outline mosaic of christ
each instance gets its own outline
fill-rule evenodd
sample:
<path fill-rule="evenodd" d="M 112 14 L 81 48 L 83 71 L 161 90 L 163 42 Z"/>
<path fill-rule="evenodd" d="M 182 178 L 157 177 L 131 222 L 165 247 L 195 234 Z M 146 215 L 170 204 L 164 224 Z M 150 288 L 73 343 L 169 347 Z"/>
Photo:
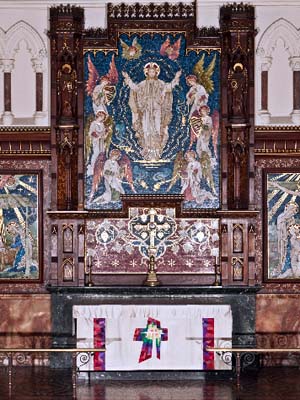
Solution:
<path fill-rule="evenodd" d="M 128 36 L 123 33 L 119 39 L 118 52 L 90 51 L 85 52 L 85 84 L 86 90 L 85 105 L 85 204 L 87 209 L 119 209 L 121 205 L 121 194 L 183 194 L 185 208 L 215 209 L 219 207 L 219 68 L 220 56 L 217 50 L 209 52 L 203 50 L 186 52 L 185 39 L 184 35 L 160 34 L 150 34 Z"/>

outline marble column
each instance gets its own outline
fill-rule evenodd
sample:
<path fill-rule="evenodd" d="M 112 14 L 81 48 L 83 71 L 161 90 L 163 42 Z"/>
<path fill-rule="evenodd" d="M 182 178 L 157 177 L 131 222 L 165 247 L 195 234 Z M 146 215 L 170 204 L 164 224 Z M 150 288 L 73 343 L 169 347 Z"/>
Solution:
<path fill-rule="evenodd" d="M 34 114 L 34 121 L 35 125 L 40 125 L 43 121 L 45 115 L 43 111 L 44 106 L 43 101 L 44 94 L 43 87 L 43 62 L 37 59 L 33 59 L 32 61 L 34 72 L 35 70 L 36 78 L 36 110 Z"/>
<path fill-rule="evenodd" d="M 292 68 L 293 74 L 293 110 L 291 114 L 293 124 L 300 125 L 300 57 L 292 57 L 289 59 L 290 63 L 290 67 Z"/>
<path fill-rule="evenodd" d="M 270 114 L 268 110 L 268 72 L 271 66 L 272 62 L 272 58 L 270 57 L 264 57 L 264 58 L 261 65 L 261 108 L 259 111 L 260 120 L 262 124 L 269 124 L 270 122 Z"/>
<path fill-rule="evenodd" d="M 14 116 L 12 113 L 12 106 L 11 85 L 11 73 L 14 67 L 14 60 L 12 59 L 4 59 L 3 58 L 2 63 L 4 74 L 4 112 L 2 115 L 3 125 L 12 125 L 13 123 Z"/>

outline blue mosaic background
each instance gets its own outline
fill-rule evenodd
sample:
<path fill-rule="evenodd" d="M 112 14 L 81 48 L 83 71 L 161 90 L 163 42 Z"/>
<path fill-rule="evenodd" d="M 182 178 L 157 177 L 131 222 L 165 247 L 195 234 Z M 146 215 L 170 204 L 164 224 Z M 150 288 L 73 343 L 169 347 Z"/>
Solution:
<path fill-rule="evenodd" d="M 209 96 L 208 105 L 210 109 L 210 116 L 215 110 L 219 111 L 220 95 L 220 54 L 217 50 L 209 52 L 202 50 L 198 53 L 193 50 L 186 55 L 185 40 L 184 35 L 167 35 L 155 34 L 133 35 L 129 37 L 123 33 L 120 37 L 126 44 L 131 45 L 135 37 L 142 48 L 140 58 L 128 60 L 122 56 L 122 47 L 119 41 L 118 54 L 115 54 L 115 62 L 118 72 L 118 82 L 116 86 L 116 95 L 113 101 L 107 107 L 108 113 L 113 119 L 113 134 L 110 149 L 119 149 L 122 154 L 126 153 L 130 160 L 133 176 L 134 186 L 137 194 L 181 194 L 182 184 L 179 178 L 168 193 L 169 182 L 172 177 L 176 155 L 180 151 L 184 153 L 189 150 L 190 140 L 188 117 L 189 109 L 186 103 L 186 95 L 189 89 L 185 79 L 187 75 L 193 74 L 193 68 L 205 53 L 204 68 L 208 66 L 216 54 L 216 63 L 212 78 L 214 85 L 214 90 Z M 156 62 L 160 67 L 159 79 L 170 83 L 178 70 L 182 71 L 179 84 L 173 90 L 172 119 L 168 129 L 169 139 L 164 149 L 160 160 L 152 162 L 145 162 L 141 153 L 141 148 L 137 142 L 136 135 L 132 127 L 132 117 L 130 108 L 128 103 L 130 90 L 124 83 L 123 71 L 127 72 L 135 83 L 140 82 L 145 79 L 143 68 L 147 62 Z M 95 66 L 100 77 L 108 73 L 110 63 L 114 52 L 88 51 L 84 57 L 84 80 L 87 81 L 89 75 L 87 62 L 89 56 Z M 214 200 L 206 200 L 200 205 L 193 201 L 184 201 L 184 208 L 193 208 L 214 209 L 219 208 L 220 187 L 219 176 L 220 161 L 217 153 L 217 163 L 214 167 L 212 173 L 217 196 Z M 106 203 L 88 202 L 92 184 L 92 177 L 85 174 L 85 185 L 86 209 L 118 209 L 122 206 L 120 201 L 113 201 Z M 160 48 L 168 36 L 173 44 L 181 36 L 181 45 L 178 58 L 174 60 L 160 54 Z M 89 127 L 94 116 L 92 98 L 86 94 L 84 106 L 85 128 L 85 134 L 87 135 Z M 128 183 L 124 182 L 123 187 L 126 194 L 135 194 Z M 105 189 L 103 179 L 98 187 L 96 195 L 101 196 Z M 209 190 L 207 183 L 202 178 L 201 185 L 204 189 Z M 212 142 L 210 143 L 212 153 L 214 153 Z M 86 151 L 86 165 L 89 160 Z M 192 149 L 196 150 L 194 142 Z"/>
<path fill-rule="evenodd" d="M 19 175 L 0 175 L 0 206 L 1 210 L 0 225 L 0 279 L 39 279 L 39 274 L 38 234 L 38 175 L 34 174 L 29 174 Z"/>
<path fill-rule="evenodd" d="M 299 234 L 300 230 L 300 217 L 299 213 L 300 205 L 300 194 L 299 190 L 300 180 L 300 172 L 291 173 L 287 172 L 279 173 L 267 173 L 267 195 L 268 217 L 268 278 L 279 279 L 300 279 L 299 258 L 300 238 Z M 297 254 L 296 263 L 292 258 L 293 254 Z M 294 227 L 294 235 L 290 230 Z"/>

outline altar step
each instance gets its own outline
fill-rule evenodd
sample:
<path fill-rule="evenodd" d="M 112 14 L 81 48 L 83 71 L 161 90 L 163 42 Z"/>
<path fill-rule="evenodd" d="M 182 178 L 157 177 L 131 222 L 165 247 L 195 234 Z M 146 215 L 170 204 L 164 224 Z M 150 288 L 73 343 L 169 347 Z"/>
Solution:
<path fill-rule="evenodd" d="M 242 376 L 240 389 L 238 391 L 234 379 L 226 379 L 221 380 L 208 376 L 204 379 L 188 381 L 182 376 L 176 381 L 104 381 L 100 376 L 91 380 L 90 384 L 86 381 L 79 380 L 76 392 L 76 397 L 73 397 L 72 380 L 72 371 L 65 369 L 52 369 L 45 367 L 16 367 L 13 371 L 13 384 L 11 397 L 9 397 L 7 381 L 7 368 L 0 367 L 0 400 L 7 400 L 11 399 L 18 400 L 71 400 L 75 399 L 82 400 L 255 400 L 300 400 L 300 369 L 288 367 L 268 368 L 263 368 L 255 372 L 245 372 Z"/>

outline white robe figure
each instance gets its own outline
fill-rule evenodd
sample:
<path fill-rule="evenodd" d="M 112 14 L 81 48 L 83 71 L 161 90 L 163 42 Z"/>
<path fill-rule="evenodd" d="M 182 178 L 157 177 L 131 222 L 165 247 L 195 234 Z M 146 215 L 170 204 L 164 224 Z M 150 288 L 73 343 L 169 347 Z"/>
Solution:
<path fill-rule="evenodd" d="M 189 119 L 190 119 L 194 112 L 199 109 L 202 105 L 207 105 L 209 96 L 206 90 L 202 85 L 197 82 L 197 78 L 193 75 L 189 75 L 186 79 L 187 84 L 191 87 L 190 88 L 186 95 L 186 100 L 187 104 L 190 108 L 189 115 Z"/>
<path fill-rule="evenodd" d="M 172 90 L 179 82 L 181 71 L 177 72 L 173 80 L 169 84 L 157 78 L 161 69 L 156 63 L 150 62 L 145 65 L 144 70 L 146 79 L 138 83 L 134 83 L 127 73 L 123 72 L 125 80 L 125 84 L 129 86 L 130 90 L 130 95 L 129 104 L 132 114 L 132 122 L 133 128 L 136 133 L 138 141 L 142 149 L 142 155 L 145 160 L 152 161 L 159 160 L 166 144 L 168 140 L 168 126 L 172 118 L 172 103 L 173 99 Z"/>
<path fill-rule="evenodd" d="M 122 186 L 122 168 L 119 164 L 118 161 L 121 155 L 118 150 L 112 150 L 110 154 L 108 159 L 105 161 L 103 169 L 103 174 L 105 190 L 103 194 L 97 198 L 94 202 L 107 203 L 114 201 L 118 201 L 120 198 L 120 194 L 124 194 L 125 192 Z"/>
<path fill-rule="evenodd" d="M 108 131 L 105 122 L 106 116 L 107 118 L 107 113 L 103 110 L 98 110 L 95 120 L 91 124 L 89 130 L 89 135 L 91 140 L 92 148 L 92 155 L 89 163 L 87 166 L 87 175 L 90 176 L 94 174 L 94 169 L 95 163 L 100 153 L 104 153 L 106 149 L 105 148 L 105 140 L 107 136 Z"/>

